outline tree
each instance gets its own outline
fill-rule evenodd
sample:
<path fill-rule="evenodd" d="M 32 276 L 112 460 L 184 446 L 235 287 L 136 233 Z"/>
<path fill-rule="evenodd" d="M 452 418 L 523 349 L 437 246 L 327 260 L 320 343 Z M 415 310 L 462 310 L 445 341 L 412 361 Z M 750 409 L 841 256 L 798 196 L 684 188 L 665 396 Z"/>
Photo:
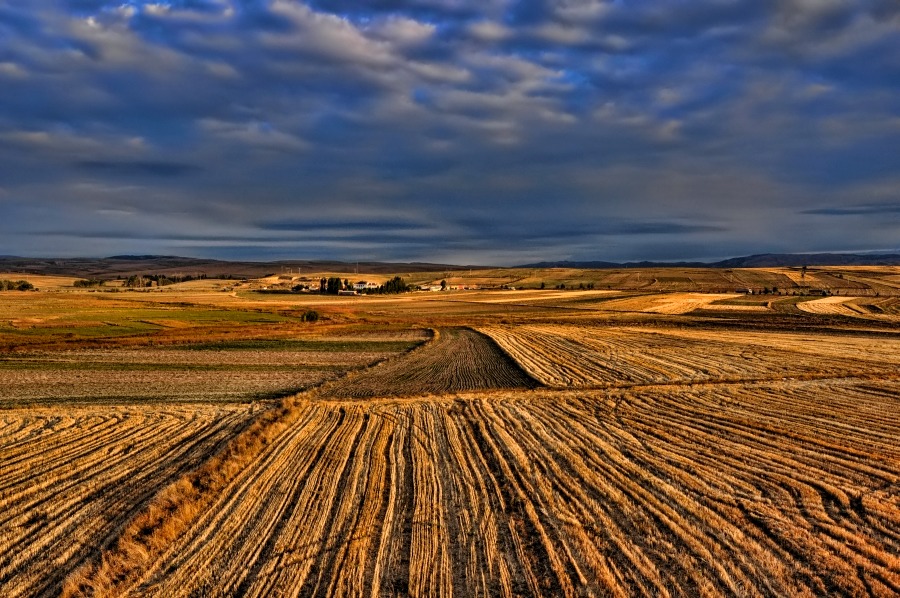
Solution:
<path fill-rule="evenodd" d="M 445 280 L 441 280 L 440 284 L 442 292 L 443 290 L 444 292 L 447 288 L 447 281 Z"/>
<path fill-rule="evenodd" d="M 384 293 L 400 293 L 408 291 L 408 285 L 403 281 L 401 277 L 396 276 L 385 283 L 384 288 Z"/>
<path fill-rule="evenodd" d="M 130 275 L 123 286 L 131 288 L 138 288 L 146 286 L 153 283 L 149 280 L 145 281 L 144 277 L 139 275 Z"/>

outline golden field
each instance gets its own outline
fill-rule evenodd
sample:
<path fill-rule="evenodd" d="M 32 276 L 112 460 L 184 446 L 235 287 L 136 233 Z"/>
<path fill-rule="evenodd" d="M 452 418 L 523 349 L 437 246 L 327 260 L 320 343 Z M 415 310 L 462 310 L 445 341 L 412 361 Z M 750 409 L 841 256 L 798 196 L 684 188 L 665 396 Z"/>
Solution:
<path fill-rule="evenodd" d="M 0 460 L 0 589 L 4 596 L 835 596 L 894 596 L 900 594 L 900 275 L 897 268 L 815 269 L 799 279 L 795 270 L 454 271 L 452 285 L 525 286 L 525 290 L 475 290 L 350 297 L 259 292 L 272 281 L 198 281 L 132 292 L 71 289 L 63 277 L 30 281 L 42 291 L 0 293 Z M 832 285 L 825 297 L 788 291 L 798 284 Z M 737 285 L 778 287 L 780 294 L 736 293 Z M 423 273 L 409 281 L 441 281 L 443 273 Z M 317 322 L 302 321 L 309 308 L 320 314 Z"/>

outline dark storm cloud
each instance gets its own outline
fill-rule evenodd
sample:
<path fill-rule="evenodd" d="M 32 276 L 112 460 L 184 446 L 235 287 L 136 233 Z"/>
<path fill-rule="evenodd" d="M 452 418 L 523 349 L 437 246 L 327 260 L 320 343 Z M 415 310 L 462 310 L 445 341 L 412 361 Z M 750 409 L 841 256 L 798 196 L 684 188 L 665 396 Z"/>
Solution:
<path fill-rule="evenodd" d="M 900 5 L 889 0 L 807 1 L 698 0 L 694 2 L 385 0 L 361 3 L 342 0 L 184 0 L 165 2 L 79 0 L 18 3 L 0 1 L 0 205 L 1 254 L 170 253 L 235 257 L 316 257 L 514 263 L 552 259 L 698 259 L 767 251 L 856 250 L 894 246 L 900 232 L 893 216 L 900 174 Z"/>
<path fill-rule="evenodd" d="M 328 231 L 371 231 L 422 230 L 422 225 L 417 223 L 365 221 L 361 222 L 340 221 L 336 220 L 327 222 L 317 221 L 280 221 L 260 223 L 258 228 L 268 231 L 313 232 Z"/>
<path fill-rule="evenodd" d="M 809 209 L 801 212 L 805 214 L 832 216 L 865 215 L 889 215 L 896 214 L 900 215 L 900 204 L 887 204 L 881 205 L 877 204 L 871 205 L 866 205 L 843 207 L 829 207 Z"/>
<path fill-rule="evenodd" d="M 681 224 L 673 222 L 629 222 L 611 226 L 603 234 L 622 235 L 646 235 L 679 234 L 709 232 L 726 232 L 729 228 L 713 225 L 691 224 Z"/>
<path fill-rule="evenodd" d="M 75 163 L 76 167 L 85 171 L 98 174 L 107 174 L 123 176 L 142 175 L 149 175 L 159 177 L 181 177 L 202 170 L 199 166 L 187 163 L 148 161 L 117 162 L 112 161 L 88 160 Z"/>

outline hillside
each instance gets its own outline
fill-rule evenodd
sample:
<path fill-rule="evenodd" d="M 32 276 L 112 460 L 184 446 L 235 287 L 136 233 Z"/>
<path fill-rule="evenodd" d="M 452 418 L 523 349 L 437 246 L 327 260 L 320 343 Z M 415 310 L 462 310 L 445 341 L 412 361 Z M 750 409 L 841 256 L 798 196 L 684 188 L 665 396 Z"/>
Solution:
<path fill-rule="evenodd" d="M 815 266 L 854 266 L 877 265 L 900 265 L 900 254 L 855 254 L 817 253 L 815 254 L 758 254 L 731 258 L 715 262 L 662 262 L 646 261 L 621 263 L 602 261 L 562 261 L 542 262 L 520 266 L 524 268 L 566 268 L 589 269 L 628 268 L 750 268 L 790 267 Z"/>
<path fill-rule="evenodd" d="M 175 274 L 197 276 L 203 274 L 210 277 L 256 278 L 278 273 L 357 272 L 361 274 L 378 274 L 432 271 L 451 271 L 467 269 L 471 267 L 427 263 L 343 262 L 322 260 L 318 261 L 302 260 L 258 262 L 254 261 L 231 261 L 173 256 L 141 255 L 121 255 L 102 258 L 35 258 L 8 256 L 0 256 L 0 271 L 30 274 L 65 275 L 88 278 L 111 278 L 149 273 L 170 275 Z"/>

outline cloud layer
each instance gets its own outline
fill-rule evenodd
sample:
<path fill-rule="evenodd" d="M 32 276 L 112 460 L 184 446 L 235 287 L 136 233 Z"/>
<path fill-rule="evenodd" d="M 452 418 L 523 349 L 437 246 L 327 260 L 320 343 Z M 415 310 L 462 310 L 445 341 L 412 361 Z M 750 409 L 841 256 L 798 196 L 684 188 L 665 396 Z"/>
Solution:
<path fill-rule="evenodd" d="M 114 2 L 95 0 L 0 2 L 0 254 L 91 255 L 159 253 L 254 259 L 418 260 L 510 264 L 553 259 L 701 259 L 770 251 L 896 250 L 900 242 L 900 4 L 893 0 L 697 0 L 693 2 L 384 0 Z"/>

